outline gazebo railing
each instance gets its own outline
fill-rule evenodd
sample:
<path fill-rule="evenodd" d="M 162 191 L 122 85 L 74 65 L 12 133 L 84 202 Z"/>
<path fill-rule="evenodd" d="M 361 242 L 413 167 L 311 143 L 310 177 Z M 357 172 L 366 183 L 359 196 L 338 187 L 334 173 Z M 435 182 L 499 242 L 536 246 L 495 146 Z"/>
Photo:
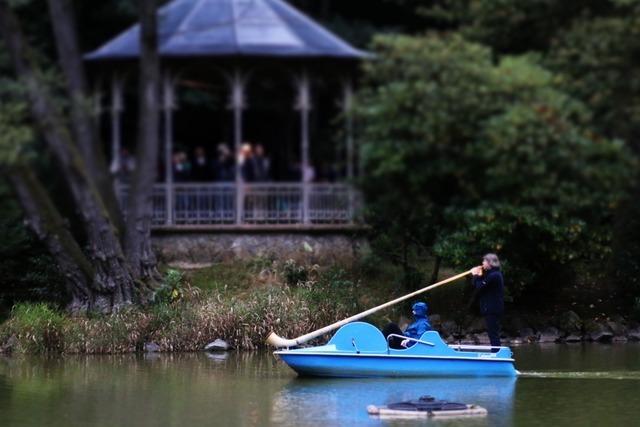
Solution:
<path fill-rule="evenodd" d="M 238 197 L 236 183 L 176 183 L 170 187 L 163 183 L 157 183 L 154 188 L 152 199 L 153 211 L 152 224 L 156 227 L 207 226 L 221 226 L 246 225 L 267 229 L 272 226 L 285 225 L 298 225 L 311 227 L 326 225 L 355 225 L 360 203 L 359 194 L 350 185 L 342 183 L 247 183 L 240 186 L 242 197 Z M 119 200 L 126 215 L 126 206 L 129 189 L 127 185 L 120 185 L 118 193 Z"/>
<path fill-rule="evenodd" d="M 253 184 L 247 185 L 243 188 L 244 196 L 244 205 L 240 217 L 245 224 L 298 224 L 303 222 L 304 212 L 302 184 L 284 184 L 274 183 L 272 184 Z"/>

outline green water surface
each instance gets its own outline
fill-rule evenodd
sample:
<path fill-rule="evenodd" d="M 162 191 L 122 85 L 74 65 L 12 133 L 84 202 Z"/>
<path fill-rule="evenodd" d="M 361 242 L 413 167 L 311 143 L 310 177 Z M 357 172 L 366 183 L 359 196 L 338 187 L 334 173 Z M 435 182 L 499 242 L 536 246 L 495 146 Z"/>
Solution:
<path fill-rule="evenodd" d="M 524 374 L 517 379 L 496 378 L 492 379 L 301 379 L 268 353 L 190 354 L 167 354 L 112 356 L 69 356 L 58 358 L 0 357 L 0 426 L 238 426 L 413 425 L 508 426 L 640 426 L 640 344 L 605 345 L 530 345 L 514 348 L 517 368 Z M 489 410 L 488 416 L 480 419 L 434 420 L 381 420 L 367 415 L 366 406 L 416 398 L 426 394 L 445 399 L 479 404 Z"/>

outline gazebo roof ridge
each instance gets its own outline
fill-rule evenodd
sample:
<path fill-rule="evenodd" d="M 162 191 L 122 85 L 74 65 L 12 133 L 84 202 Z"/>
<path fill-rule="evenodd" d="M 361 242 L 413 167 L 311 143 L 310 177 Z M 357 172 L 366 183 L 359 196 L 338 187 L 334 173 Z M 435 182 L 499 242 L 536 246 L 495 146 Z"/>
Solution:
<path fill-rule="evenodd" d="M 316 58 L 321 57 L 350 59 L 355 60 L 370 57 L 369 53 L 355 48 L 283 0 L 174 0 L 158 9 L 159 54 L 163 57 L 206 57 L 261 56 L 300 58 Z M 135 24 L 86 56 L 86 60 L 117 60 L 138 58 L 140 24 Z"/>

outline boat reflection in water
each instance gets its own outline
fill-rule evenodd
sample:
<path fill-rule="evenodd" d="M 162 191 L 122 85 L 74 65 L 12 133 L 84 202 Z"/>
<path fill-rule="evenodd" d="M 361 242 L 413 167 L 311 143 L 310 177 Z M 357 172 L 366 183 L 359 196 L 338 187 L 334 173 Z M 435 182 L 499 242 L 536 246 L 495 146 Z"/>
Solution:
<path fill-rule="evenodd" d="M 357 379 L 353 378 L 337 379 L 325 379 L 297 378 L 286 384 L 282 390 L 274 395 L 271 425 L 284 425 L 312 426 L 321 425 L 379 425 L 387 423 L 374 416 L 369 416 L 366 410 L 367 404 L 385 405 L 390 403 L 416 399 L 424 395 L 430 395 L 439 399 L 456 402 L 477 404 L 489 410 L 487 417 L 476 419 L 466 419 L 458 420 L 466 425 L 484 425 L 499 426 L 512 424 L 513 397 L 517 377 L 488 377 L 484 378 L 421 378 L 409 379 L 375 378 Z"/>

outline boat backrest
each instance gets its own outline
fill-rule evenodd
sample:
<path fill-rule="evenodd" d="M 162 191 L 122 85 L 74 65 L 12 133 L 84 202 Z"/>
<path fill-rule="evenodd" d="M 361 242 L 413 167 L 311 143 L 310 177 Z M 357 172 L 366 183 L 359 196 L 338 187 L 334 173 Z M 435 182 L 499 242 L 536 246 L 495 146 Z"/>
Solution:
<path fill-rule="evenodd" d="M 421 341 L 428 342 L 434 344 L 431 348 L 438 349 L 449 349 L 448 345 L 443 340 L 438 332 L 431 330 L 432 331 L 427 331 L 422 334 Z"/>
<path fill-rule="evenodd" d="M 336 350 L 343 351 L 378 352 L 387 352 L 387 344 L 384 336 L 378 328 L 366 322 L 352 322 L 341 327 L 334 335 L 328 343 L 336 346 Z"/>

